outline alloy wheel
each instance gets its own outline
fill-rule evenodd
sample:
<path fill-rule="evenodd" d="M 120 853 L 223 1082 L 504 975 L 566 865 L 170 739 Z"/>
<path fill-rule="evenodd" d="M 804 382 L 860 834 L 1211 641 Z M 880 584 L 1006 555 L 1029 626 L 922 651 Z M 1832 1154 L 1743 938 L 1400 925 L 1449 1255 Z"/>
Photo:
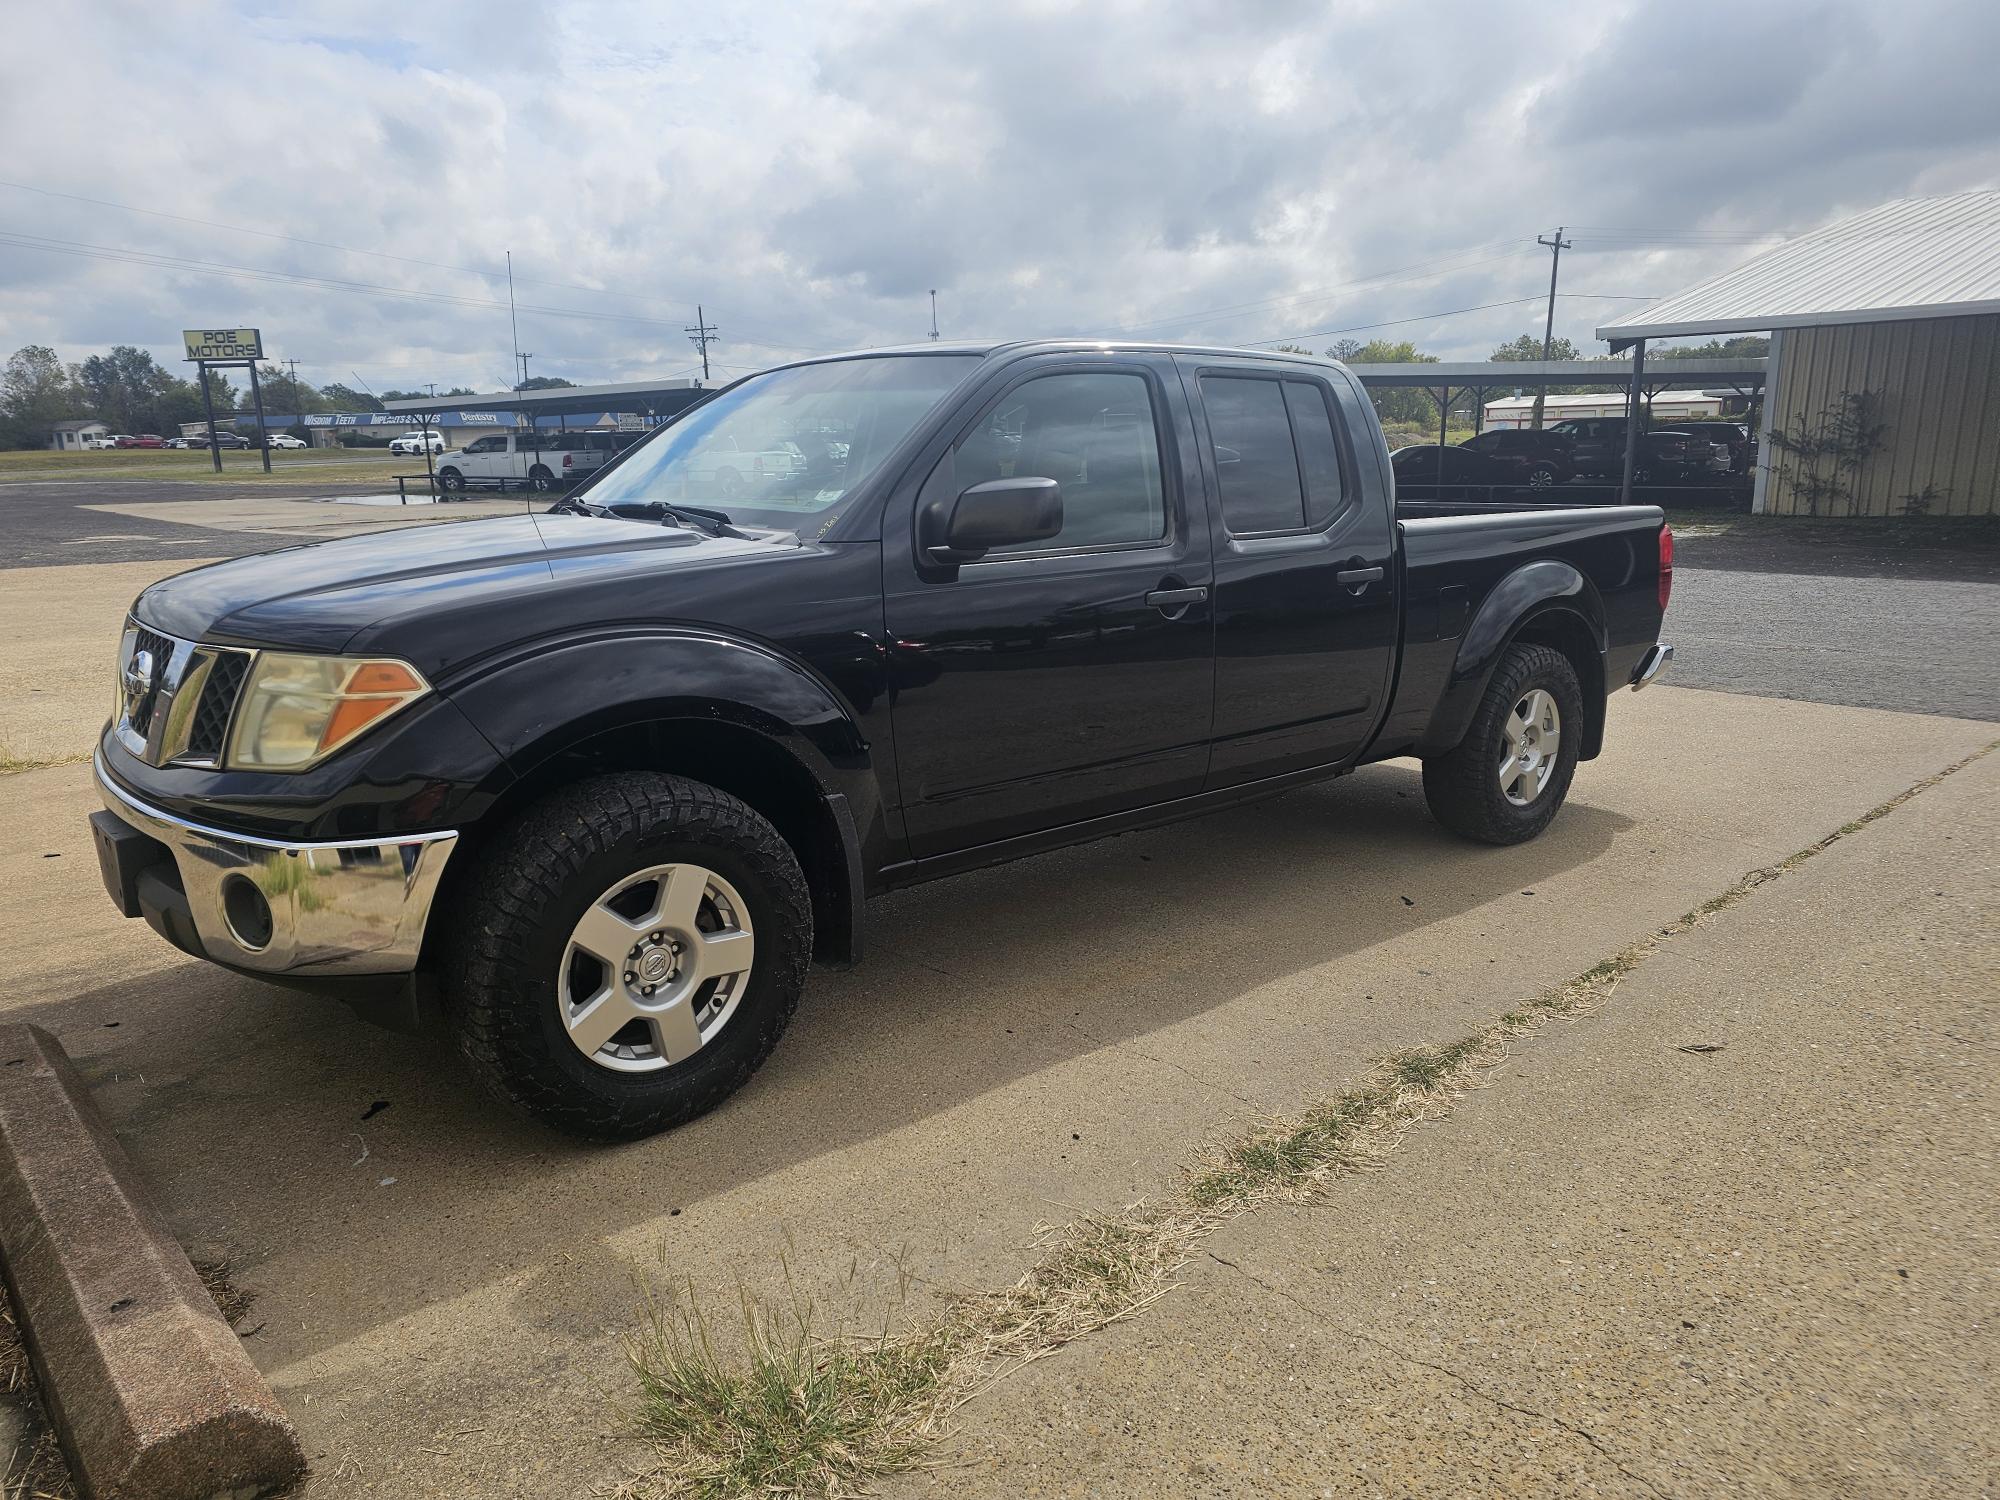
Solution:
<path fill-rule="evenodd" d="M 1557 766 L 1562 718 L 1555 699 L 1548 691 L 1536 687 L 1518 699 L 1503 725 L 1503 755 L 1497 770 L 1501 789 L 1508 802 L 1520 808 L 1531 805 L 1547 786 Z"/>
<path fill-rule="evenodd" d="M 561 962 L 557 992 L 560 1018 L 571 1043 L 596 1065 L 620 1072 L 653 1072 L 687 1060 L 720 1035 L 746 991 L 755 957 L 755 940 L 747 903 L 727 879 L 699 865 L 683 863 L 653 867 L 626 877 L 598 897 L 576 922 Z"/>

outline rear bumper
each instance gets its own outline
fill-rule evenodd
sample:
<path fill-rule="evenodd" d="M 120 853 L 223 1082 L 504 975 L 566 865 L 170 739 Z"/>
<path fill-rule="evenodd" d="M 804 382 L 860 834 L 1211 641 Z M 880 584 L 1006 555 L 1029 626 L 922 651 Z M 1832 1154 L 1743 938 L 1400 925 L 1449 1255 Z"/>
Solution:
<path fill-rule="evenodd" d="M 1633 670 L 1629 685 L 1634 692 L 1639 691 L 1651 682 L 1673 658 L 1675 648 L 1670 644 L 1662 642 L 1651 646 Z"/>
<path fill-rule="evenodd" d="M 388 840 L 294 843 L 239 835 L 186 822 L 137 800 L 109 779 L 99 758 L 93 765 L 104 810 L 90 818 L 106 890 L 123 915 L 143 917 L 162 937 L 190 954 L 241 970 L 294 977 L 398 974 L 414 970 L 441 873 L 459 837 L 456 832 L 414 834 Z"/>

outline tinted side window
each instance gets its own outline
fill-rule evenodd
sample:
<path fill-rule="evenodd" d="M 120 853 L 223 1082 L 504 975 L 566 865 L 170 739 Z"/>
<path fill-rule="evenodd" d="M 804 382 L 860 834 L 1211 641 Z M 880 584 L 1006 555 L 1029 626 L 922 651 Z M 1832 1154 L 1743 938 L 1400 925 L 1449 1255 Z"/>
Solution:
<path fill-rule="evenodd" d="M 1344 506 L 1344 493 L 1341 465 L 1331 412 L 1324 389 L 1315 383 L 1289 380 L 1284 383 L 1285 400 L 1292 423 L 1300 470 L 1305 483 L 1307 523 L 1315 527 L 1326 525 Z"/>
<path fill-rule="evenodd" d="M 1001 477 L 1047 477 L 1060 483 L 1064 509 L 1064 528 L 1055 538 L 1010 549 L 994 549 L 994 554 L 1159 541 L 1166 533 L 1166 508 L 1156 426 L 1147 381 L 1138 375 L 1102 371 L 1040 376 L 1011 391 L 954 452 L 953 475 L 958 491 Z"/>
<path fill-rule="evenodd" d="M 1199 382 L 1211 432 L 1226 526 L 1235 534 L 1297 529 L 1305 524 L 1304 496 L 1282 384 L 1272 379 L 1205 377 Z"/>

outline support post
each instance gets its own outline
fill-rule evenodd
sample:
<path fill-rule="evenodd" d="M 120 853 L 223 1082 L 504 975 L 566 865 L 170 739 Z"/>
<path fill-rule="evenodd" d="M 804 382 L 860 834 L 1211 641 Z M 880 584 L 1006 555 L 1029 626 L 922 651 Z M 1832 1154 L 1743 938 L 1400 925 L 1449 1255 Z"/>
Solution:
<path fill-rule="evenodd" d="M 266 429 L 255 360 L 247 362 L 253 394 L 253 403 L 258 429 L 263 469 L 266 474 L 271 473 L 271 463 L 268 439 L 268 433 Z"/>
<path fill-rule="evenodd" d="M 1631 504 L 1633 499 L 1633 484 L 1639 436 L 1640 414 L 1643 392 L 1645 339 L 1635 340 L 1633 348 L 1632 370 L 1626 405 L 1627 435 L 1623 460 L 1619 498 L 1621 504 Z"/>
<path fill-rule="evenodd" d="M 434 458 L 428 440 L 433 430 L 432 423 L 439 413 L 421 413 L 420 418 L 422 424 L 423 442 L 430 499 L 435 502 L 438 494 L 434 470 Z"/>
<path fill-rule="evenodd" d="M 208 431 L 209 445 L 214 473 L 220 474 L 222 470 L 219 445 L 216 438 L 214 414 L 211 389 L 207 374 L 208 364 L 202 360 L 198 365 L 198 373 Z"/>

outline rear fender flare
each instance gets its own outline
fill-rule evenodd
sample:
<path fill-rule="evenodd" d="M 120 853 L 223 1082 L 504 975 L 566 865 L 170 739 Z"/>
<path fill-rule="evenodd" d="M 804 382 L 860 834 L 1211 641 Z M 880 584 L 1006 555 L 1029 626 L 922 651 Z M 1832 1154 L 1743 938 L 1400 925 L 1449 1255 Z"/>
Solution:
<path fill-rule="evenodd" d="M 1595 754 L 1595 743 L 1601 738 L 1603 659 L 1608 643 L 1603 602 L 1594 585 L 1574 566 L 1558 559 L 1539 559 L 1516 568 L 1488 593 L 1465 631 L 1448 683 L 1426 731 L 1415 748 L 1419 755 L 1443 753 L 1455 747 L 1462 739 L 1504 653 L 1529 626 L 1545 616 L 1569 615 L 1586 634 L 1597 655 L 1596 673 L 1580 669 L 1586 695 L 1585 758 Z"/>

